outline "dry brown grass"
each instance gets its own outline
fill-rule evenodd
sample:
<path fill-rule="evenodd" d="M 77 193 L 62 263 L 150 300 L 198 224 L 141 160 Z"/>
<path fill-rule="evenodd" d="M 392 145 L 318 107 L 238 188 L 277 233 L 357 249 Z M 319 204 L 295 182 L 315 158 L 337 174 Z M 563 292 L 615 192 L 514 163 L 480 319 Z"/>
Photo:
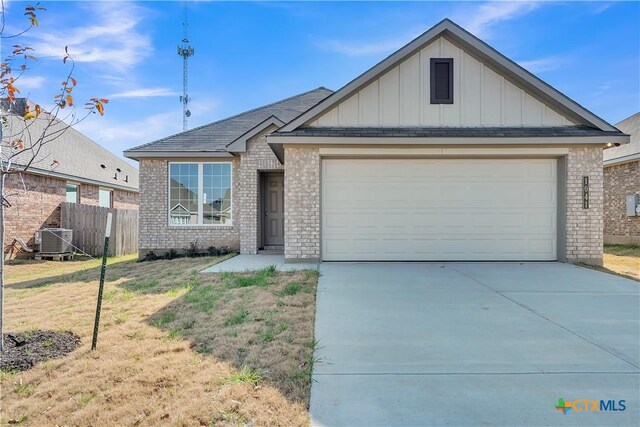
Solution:
<path fill-rule="evenodd" d="M 316 272 L 280 273 L 265 271 L 258 274 L 220 275 L 197 273 L 214 262 L 212 257 L 138 263 L 128 261 L 114 264 L 109 268 L 97 352 L 90 352 L 90 345 L 99 270 L 95 268 L 70 274 L 41 279 L 15 282 L 6 289 L 7 330 L 20 331 L 33 329 L 70 330 L 82 337 L 82 346 L 66 357 L 42 363 L 23 373 L 2 374 L 2 423 L 19 420 L 24 425 L 154 425 L 307 425 L 312 359 Z M 30 268 L 32 263 L 14 268 Z"/>
<path fill-rule="evenodd" d="M 634 245 L 605 245 L 604 250 L 604 268 L 610 272 L 637 280 L 640 280 L 640 246 Z"/>

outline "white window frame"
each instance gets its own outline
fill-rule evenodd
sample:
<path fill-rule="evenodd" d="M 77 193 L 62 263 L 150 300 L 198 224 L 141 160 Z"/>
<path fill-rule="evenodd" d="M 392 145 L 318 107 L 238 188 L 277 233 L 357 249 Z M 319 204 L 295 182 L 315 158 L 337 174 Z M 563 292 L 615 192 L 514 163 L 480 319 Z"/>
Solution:
<path fill-rule="evenodd" d="M 110 193 L 109 200 L 109 206 L 106 208 L 112 209 L 113 207 L 113 189 L 104 187 L 99 187 L 98 194 L 98 206 L 101 207 L 105 207 L 100 205 L 100 191 L 106 191 Z"/>
<path fill-rule="evenodd" d="M 167 163 L 167 202 L 166 206 L 167 218 L 167 223 L 169 227 L 203 227 L 207 228 L 212 227 L 232 227 L 235 219 L 234 210 L 234 198 L 233 194 L 234 178 L 234 167 L 232 162 L 226 161 L 222 161 L 218 162 L 214 161 L 172 161 Z M 198 193 L 197 197 L 198 209 L 198 224 L 172 224 L 171 219 L 170 203 L 171 197 L 171 164 L 196 164 L 198 167 Z M 203 211 L 202 206 L 204 198 L 203 185 L 203 164 L 228 164 L 230 167 L 230 199 L 231 221 L 224 224 L 203 224 Z"/>
<path fill-rule="evenodd" d="M 67 181 L 65 185 L 65 202 L 67 202 L 66 186 L 75 186 L 76 188 L 76 200 L 75 204 L 81 204 L 81 184 L 78 182 L 71 181 Z"/>

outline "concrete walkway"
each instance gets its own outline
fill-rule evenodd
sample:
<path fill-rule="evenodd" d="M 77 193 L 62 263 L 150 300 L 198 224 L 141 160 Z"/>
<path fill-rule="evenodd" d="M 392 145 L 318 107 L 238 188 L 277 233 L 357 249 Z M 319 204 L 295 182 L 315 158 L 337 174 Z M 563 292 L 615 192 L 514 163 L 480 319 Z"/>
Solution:
<path fill-rule="evenodd" d="M 279 271 L 293 271 L 311 269 L 318 270 L 318 263 L 285 263 L 284 255 L 261 255 L 238 255 L 204 270 L 200 273 L 240 272 L 253 271 L 261 270 L 274 264 Z"/>
<path fill-rule="evenodd" d="M 563 263 L 322 263 L 318 290 L 315 335 L 319 342 L 314 370 L 310 409 L 313 426 L 325 426 L 520 425 L 640 425 L 640 323 L 639 282 Z M 554 407 L 562 396 L 566 402 L 581 399 L 626 400 L 626 411 L 592 413 L 571 411 L 565 415 Z"/>

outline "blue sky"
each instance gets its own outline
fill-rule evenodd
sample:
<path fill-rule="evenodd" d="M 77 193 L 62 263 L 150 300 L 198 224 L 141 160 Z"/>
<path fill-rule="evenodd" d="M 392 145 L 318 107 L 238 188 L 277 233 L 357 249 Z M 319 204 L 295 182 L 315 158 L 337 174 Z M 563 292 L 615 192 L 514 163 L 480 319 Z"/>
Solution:
<path fill-rule="evenodd" d="M 197 53 L 190 61 L 191 128 L 320 86 L 337 89 L 445 17 L 450 18 L 604 119 L 615 123 L 640 110 L 640 2 L 223 2 L 189 1 L 189 38 Z M 41 25 L 17 41 L 34 46 L 40 59 L 18 87 L 33 100 L 48 106 L 65 70 L 61 63 L 65 44 L 76 59 L 76 100 L 96 96 L 110 98 L 105 117 L 93 117 L 78 125 L 78 129 L 119 156 L 125 149 L 182 131 L 181 106 L 177 98 L 182 89 L 182 65 L 175 49 L 182 37 L 183 2 L 154 1 L 132 2 L 85 1 L 81 2 L 41 2 L 48 10 L 40 15 Z M 25 2 L 8 1 L 6 34 L 22 25 Z"/>

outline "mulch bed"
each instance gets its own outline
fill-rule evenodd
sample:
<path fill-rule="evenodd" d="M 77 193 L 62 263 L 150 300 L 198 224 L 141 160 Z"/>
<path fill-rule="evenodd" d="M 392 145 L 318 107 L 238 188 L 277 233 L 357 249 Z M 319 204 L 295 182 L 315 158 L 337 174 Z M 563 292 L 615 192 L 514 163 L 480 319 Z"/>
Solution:
<path fill-rule="evenodd" d="M 36 330 L 32 331 L 19 333 L 10 333 L 4 334 L 4 350 L 0 355 L 1 357 L 0 368 L 5 371 L 21 371 L 28 370 L 36 364 L 43 361 L 54 358 L 62 357 L 76 349 L 80 344 L 80 338 L 76 335 L 68 331 L 60 332 Z"/>

